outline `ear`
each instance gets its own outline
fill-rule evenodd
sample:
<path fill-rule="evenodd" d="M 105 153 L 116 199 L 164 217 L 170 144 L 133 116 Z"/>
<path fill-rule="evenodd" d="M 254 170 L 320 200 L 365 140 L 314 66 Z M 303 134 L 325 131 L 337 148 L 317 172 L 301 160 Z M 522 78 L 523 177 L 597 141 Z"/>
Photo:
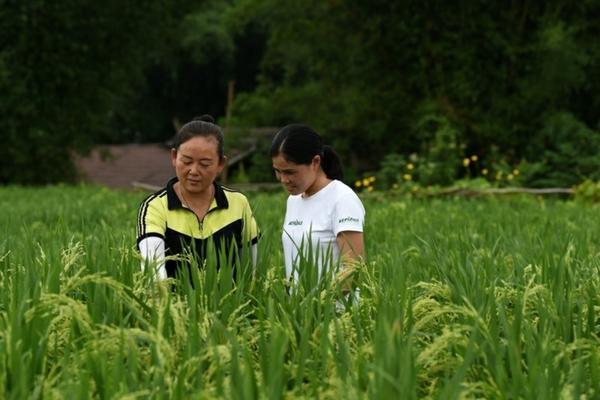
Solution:
<path fill-rule="evenodd" d="M 321 159 L 320 155 L 315 155 L 312 160 L 311 162 L 311 166 L 316 167 L 314 168 L 319 168 L 321 164 Z"/>
<path fill-rule="evenodd" d="M 176 165 L 177 154 L 177 150 L 174 148 L 172 148 L 171 151 L 171 161 L 174 168 Z"/>
<path fill-rule="evenodd" d="M 221 173 L 227 164 L 227 158 L 228 157 L 224 156 L 220 158 L 219 164 L 219 168 L 218 173 Z"/>

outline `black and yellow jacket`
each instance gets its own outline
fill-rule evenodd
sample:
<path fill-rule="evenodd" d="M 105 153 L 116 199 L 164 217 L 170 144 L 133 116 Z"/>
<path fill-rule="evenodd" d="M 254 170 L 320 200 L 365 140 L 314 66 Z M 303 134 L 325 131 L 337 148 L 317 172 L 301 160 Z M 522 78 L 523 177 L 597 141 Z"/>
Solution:
<path fill-rule="evenodd" d="M 257 242 L 259 234 L 258 228 L 247 199 L 243 194 L 214 183 L 215 195 L 207 213 L 202 220 L 198 219 L 194 212 L 184 207 L 175 192 L 173 186 L 178 180 L 174 178 L 167 183 L 165 188 L 147 197 L 139 207 L 137 222 L 137 244 L 145 238 L 153 236 L 162 238 L 165 242 L 165 256 L 178 255 L 189 249 L 198 257 L 200 266 L 205 257 L 209 241 L 213 241 L 215 250 L 229 249 L 252 245 Z M 177 260 L 171 260 L 167 259 L 166 264 L 167 276 L 175 277 L 179 264 Z"/>

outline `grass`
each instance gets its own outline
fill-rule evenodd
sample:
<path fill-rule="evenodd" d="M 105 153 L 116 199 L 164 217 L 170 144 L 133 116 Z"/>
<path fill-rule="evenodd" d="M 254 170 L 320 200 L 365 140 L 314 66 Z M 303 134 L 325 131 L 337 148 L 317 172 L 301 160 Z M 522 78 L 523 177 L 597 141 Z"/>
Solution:
<path fill-rule="evenodd" d="M 57 186 L 44 188 L 0 187 L 0 354 L 0 397 L 9 399 L 36 398 L 241 398 L 430 398 L 439 399 L 466 398 L 530 399 L 597 398 L 600 394 L 600 281 L 600 214 L 597 206 L 517 197 L 510 200 L 413 200 L 366 197 L 368 263 L 357 272 L 362 300 L 342 313 L 335 313 L 336 291 L 327 279 L 317 283 L 307 261 L 303 267 L 305 285 L 288 295 L 284 282 L 280 238 L 285 195 L 252 195 L 251 202 L 263 233 L 256 274 L 242 273 L 234 289 L 226 268 L 217 273 L 212 259 L 204 270 L 190 277 L 196 285 L 182 284 L 176 294 L 155 286 L 147 273 L 142 273 L 134 244 L 136 209 L 145 194 L 86 187 Z"/>

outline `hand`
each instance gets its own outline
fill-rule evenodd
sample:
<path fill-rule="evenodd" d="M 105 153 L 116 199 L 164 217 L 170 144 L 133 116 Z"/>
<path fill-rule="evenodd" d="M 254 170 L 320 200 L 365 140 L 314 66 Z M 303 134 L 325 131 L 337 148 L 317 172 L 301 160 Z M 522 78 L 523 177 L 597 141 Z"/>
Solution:
<path fill-rule="evenodd" d="M 348 295 L 352 291 L 353 277 L 357 269 L 357 261 L 351 260 L 342 264 L 341 269 L 337 274 L 335 280 L 336 284 L 340 289 L 344 296 Z"/>
<path fill-rule="evenodd" d="M 172 279 L 167 279 L 163 280 L 158 280 L 152 283 L 148 289 L 148 293 L 147 300 L 153 302 L 157 301 L 159 302 L 167 297 L 168 297 L 170 291 L 173 284 Z"/>

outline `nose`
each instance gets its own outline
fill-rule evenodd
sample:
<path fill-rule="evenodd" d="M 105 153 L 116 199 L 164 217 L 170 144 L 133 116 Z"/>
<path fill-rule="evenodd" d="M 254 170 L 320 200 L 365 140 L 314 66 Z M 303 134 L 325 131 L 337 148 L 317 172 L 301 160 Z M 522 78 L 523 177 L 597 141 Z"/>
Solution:
<path fill-rule="evenodd" d="M 275 176 L 278 182 L 279 181 L 280 183 L 284 183 L 284 178 L 283 174 L 278 171 L 275 171 Z"/>
<path fill-rule="evenodd" d="M 280 173 L 279 178 L 280 183 L 284 184 L 288 184 L 290 182 L 289 177 L 286 176 Z"/>

